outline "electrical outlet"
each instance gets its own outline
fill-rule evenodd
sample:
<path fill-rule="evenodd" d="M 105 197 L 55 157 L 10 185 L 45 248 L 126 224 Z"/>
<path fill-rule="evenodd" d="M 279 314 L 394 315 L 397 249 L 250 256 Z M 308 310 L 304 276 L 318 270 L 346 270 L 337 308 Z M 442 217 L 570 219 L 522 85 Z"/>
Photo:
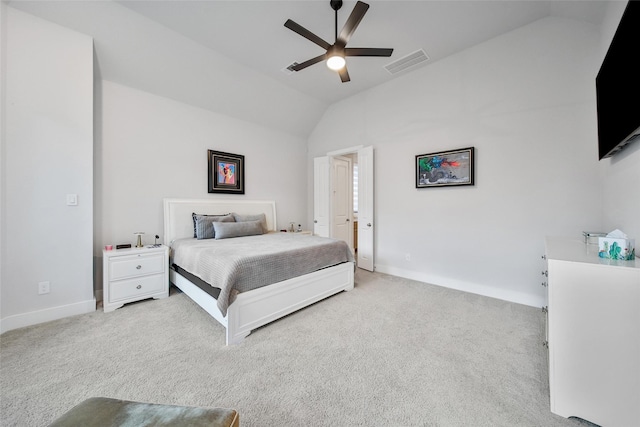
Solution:
<path fill-rule="evenodd" d="M 406 253 L 405 256 L 405 260 L 409 262 L 411 261 L 411 255 L 410 253 Z"/>
<path fill-rule="evenodd" d="M 39 295 L 48 294 L 50 291 L 50 282 L 48 281 L 38 282 L 38 293 Z"/>

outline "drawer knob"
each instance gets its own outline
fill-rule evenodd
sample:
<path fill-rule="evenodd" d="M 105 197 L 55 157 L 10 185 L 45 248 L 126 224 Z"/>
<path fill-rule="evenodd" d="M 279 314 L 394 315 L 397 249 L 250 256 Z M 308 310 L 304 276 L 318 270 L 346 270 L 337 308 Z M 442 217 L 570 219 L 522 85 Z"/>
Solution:
<path fill-rule="evenodd" d="M 137 270 L 138 268 L 138 270 L 142 268 L 142 266 L 141 265 L 137 265 L 136 268 Z"/>
<path fill-rule="evenodd" d="M 542 271 L 542 276 L 548 277 L 548 271 Z"/>
<path fill-rule="evenodd" d="M 141 285 L 137 285 L 136 288 L 136 289 L 140 289 L 143 287 Z"/>

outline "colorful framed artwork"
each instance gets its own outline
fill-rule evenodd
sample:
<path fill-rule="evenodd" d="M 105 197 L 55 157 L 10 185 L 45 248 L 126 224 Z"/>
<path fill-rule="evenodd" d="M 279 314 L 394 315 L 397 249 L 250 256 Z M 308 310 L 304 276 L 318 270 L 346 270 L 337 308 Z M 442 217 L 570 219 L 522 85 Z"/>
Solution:
<path fill-rule="evenodd" d="M 245 190 L 244 179 L 244 156 L 240 155 L 210 150 L 208 150 L 208 193 L 244 194 Z"/>
<path fill-rule="evenodd" d="M 424 188 L 450 186 L 470 185 L 474 185 L 474 147 L 417 155 L 415 164 L 416 176 L 416 188 Z"/>

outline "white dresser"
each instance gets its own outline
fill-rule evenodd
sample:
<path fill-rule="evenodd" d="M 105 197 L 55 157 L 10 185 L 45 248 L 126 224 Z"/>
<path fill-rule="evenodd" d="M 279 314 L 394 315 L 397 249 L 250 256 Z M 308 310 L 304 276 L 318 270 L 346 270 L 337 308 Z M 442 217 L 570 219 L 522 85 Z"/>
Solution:
<path fill-rule="evenodd" d="M 169 283 L 168 268 L 168 247 L 163 245 L 159 247 L 149 247 L 103 251 L 103 308 L 105 312 L 112 311 L 127 303 L 149 298 L 164 298 L 168 296 Z"/>
<path fill-rule="evenodd" d="M 598 258 L 598 245 L 586 244 L 581 239 L 546 238 L 546 255 L 548 266 L 548 331 L 550 406 L 552 412 L 563 417 L 575 416 L 602 426 L 640 426 L 640 260 L 628 261 L 615 261 Z"/>

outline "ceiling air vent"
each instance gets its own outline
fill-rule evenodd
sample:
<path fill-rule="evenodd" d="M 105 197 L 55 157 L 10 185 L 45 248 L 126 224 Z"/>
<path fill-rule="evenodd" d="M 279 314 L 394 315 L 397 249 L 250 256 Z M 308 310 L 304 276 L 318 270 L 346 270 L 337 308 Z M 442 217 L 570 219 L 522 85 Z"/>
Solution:
<path fill-rule="evenodd" d="M 418 65 L 429 60 L 429 58 L 424 50 L 420 49 L 384 66 L 385 69 L 391 74 L 396 74 Z"/>
<path fill-rule="evenodd" d="M 295 72 L 296 71 L 291 68 L 298 64 L 298 62 L 293 62 L 293 63 L 286 67 L 280 70 L 284 73 L 288 75 L 295 73 Z"/>

